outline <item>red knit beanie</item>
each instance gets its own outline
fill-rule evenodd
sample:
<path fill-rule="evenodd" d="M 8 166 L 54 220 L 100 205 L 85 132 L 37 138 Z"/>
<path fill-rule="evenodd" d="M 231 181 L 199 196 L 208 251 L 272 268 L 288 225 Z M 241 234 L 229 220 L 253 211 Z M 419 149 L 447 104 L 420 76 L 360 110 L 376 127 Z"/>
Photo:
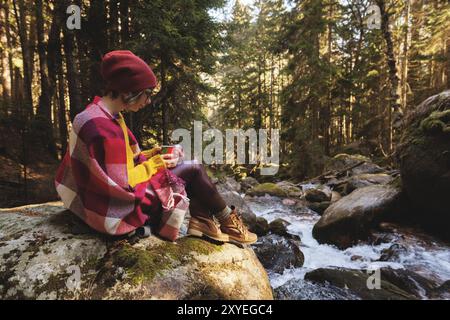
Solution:
<path fill-rule="evenodd" d="M 157 84 L 157 80 L 151 68 L 140 58 L 135 55 L 130 51 L 126 50 L 119 50 L 115 51 L 112 51 L 103 56 L 101 67 L 101 74 L 106 83 L 107 90 L 116 90 L 122 92 L 138 92 L 150 88 L 154 88 Z"/>

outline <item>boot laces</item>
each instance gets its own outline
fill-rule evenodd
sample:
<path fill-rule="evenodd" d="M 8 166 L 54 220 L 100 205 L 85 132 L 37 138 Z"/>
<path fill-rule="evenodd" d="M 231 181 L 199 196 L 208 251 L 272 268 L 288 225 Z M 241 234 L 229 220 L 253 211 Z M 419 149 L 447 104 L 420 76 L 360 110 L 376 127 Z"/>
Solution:
<path fill-rule="evenodd" d="M 233 210 L 233 212 L 231 215 L 232 220 L 239 231 L 245 235 L 247 234 L 247 230 L 244 225 L 241 214 L 236 211 L 238 210 Z"/>

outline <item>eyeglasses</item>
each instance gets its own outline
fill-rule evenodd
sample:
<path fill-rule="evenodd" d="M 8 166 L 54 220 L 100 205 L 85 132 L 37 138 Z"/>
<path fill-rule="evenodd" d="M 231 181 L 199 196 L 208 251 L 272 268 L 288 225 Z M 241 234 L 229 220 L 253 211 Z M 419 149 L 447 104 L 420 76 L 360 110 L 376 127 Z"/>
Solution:
<path fill-rule="evenodd" d="M 134 103 L 139 100 L 142 96 L 144 94 L 146 95 L 146 99 L 145 103 L 148 104 L 151 102 L 151 98 L 153 93 L 153 88 L 148 88 L 150 89 L 146 89 L 140 92 L 130 94 L 129 96 L 125 97 L 125 102 L 128 103 Z"/>
<path fill-rule="evenodd" d="M 153 89 L 145 89 L 143 92 L 144 95 L 145 93 L 146 97 L 146 102 L 148 105 L 151 101 L 151 98 L 153 93 Z"/>

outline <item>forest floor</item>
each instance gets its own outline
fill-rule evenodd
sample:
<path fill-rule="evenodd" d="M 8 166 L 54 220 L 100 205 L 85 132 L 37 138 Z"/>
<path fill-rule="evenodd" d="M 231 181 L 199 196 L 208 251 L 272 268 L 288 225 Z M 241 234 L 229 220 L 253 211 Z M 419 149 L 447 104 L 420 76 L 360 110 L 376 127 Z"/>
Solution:
<path fill-rule="evenodd" d="M 58 165 L 56 161 L 52 162 L 36 161 L 27 168 L 27 178 L 26 187 L 27 191 L 25 194 L 25 185 L 23 177 L 23 166 L 12 159 L 0 154 L 0 207 L 4 208 L 51 201 L 57 200 L 57 195 L 53 181 Z"/>
<path fill-rule="evenodd" d="M 53 180 L 60 161 L 52 158 L 41 146 L 35 145 L 27 145 L 27 158 L 29 163 L 27 167 L 27 179 L 25 184 L 24 175 L 24 168 L 21 163 L 22 145 L 20 139 L 14 139 L 20 136 L 14 126 L 0 125 L 0 156 L 0 208 L 12 207 L 43 202 L 53 201 L 58 199 Z"/>

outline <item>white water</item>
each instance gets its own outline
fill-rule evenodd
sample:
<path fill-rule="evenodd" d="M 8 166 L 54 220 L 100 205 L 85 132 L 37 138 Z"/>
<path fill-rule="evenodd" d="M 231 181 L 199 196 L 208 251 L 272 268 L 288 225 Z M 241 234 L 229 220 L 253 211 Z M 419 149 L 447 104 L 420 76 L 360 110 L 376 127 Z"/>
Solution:
<path fill-rule="evenodd" d="M 246 201 L 257 216 L 264 217 L 269 223 L 275 219 L 281 218 L 291 223 L 288 228 L 289 232 L 300 236 L 301 240 L 300 248 L 306 258 L 302 268 L 286 269 L 283 274 L 269 273 L 269 278 L 274 289 L 294 279 L 301 280 L 307 272 L 318 268 L 333 267 L 341 267 L 355 269 L 373 270 L 382 267 L 390 267 L 395 269 L 404 268 L 415 272 L 435 281 L 439 284 L 450 279 L 450 247 L 433 239 L 420 237 L 416 235 L 396 233 L 393 242 L 376 245 L 357 245 L 345 250 L 340 250 L 333 246 L 319 244 L 312 236 L 312 229 L 315 223 L 319 220 L 320 216 L 306 208 L 297 209 L 292 206 L 283 205 L 280 198 L 267 196 Z M 401 254 L 397 262 L 378 262 L 382 250 L 388 248 L 394 243 L 398 243 L 406 247 L 407 251 Z M 362 257 L 352 262 L 351 257 L 356 255 Z"/>

